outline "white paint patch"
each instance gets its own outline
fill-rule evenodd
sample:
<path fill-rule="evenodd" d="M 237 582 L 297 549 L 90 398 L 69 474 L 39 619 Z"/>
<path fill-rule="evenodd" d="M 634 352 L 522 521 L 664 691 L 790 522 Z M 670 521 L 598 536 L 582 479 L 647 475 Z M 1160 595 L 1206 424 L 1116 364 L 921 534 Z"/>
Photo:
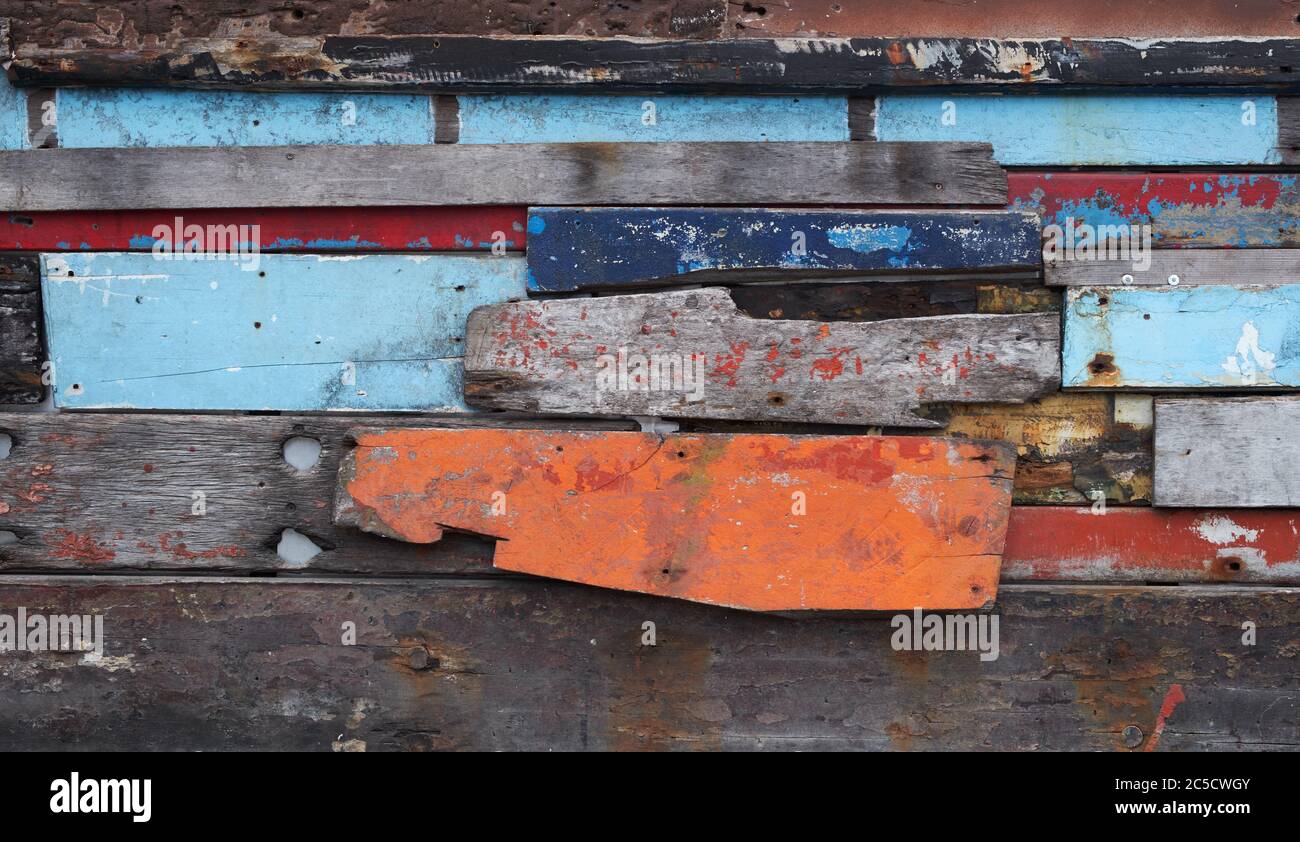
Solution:
<path fill-rule="evenodd" d="M 108 656 L 92 651 L 84 653 L 78 664 L 99 668 L 112 672 L 123 670 L 134 671 L 135 655 Z"/>
<path fill-rule="evenodd" d="M 1258 530 L 1248 529 L 1237 524 L 1226 516 L 1215 515 L 1203 518 L 1195 524 L 1195 530 L 1204 540 L 1221 546 L 1235 543 L 1242 540 L 1255 541 L 1258 537 Z"/>
<path fill-rule="evenodd" d="M 1227 357 L 1222 365 L 1223 370 L 1231 376 L 1239 379 L 1245 385 L 1254 385 L 1262 378 L 1265 382 L 1272 381 L 1271 373 L 1276 366 L 1274 354 L 1262 349 L 1259 343 L 1259 333 L 1252 321 L 1248 321 L 1243 325 L 1241 335 L 1237 342 L 1234 355 Z"/>
<path fill-rule="evenodd" d="M 1153 397 L 1149 395 L 1125 394 L 1115 394 L 1114 399 L 1114 422 L 1120 424 L 1125 424 L 1140 428 L 1150 428 L 1154 425 L 1153 406 Z"/>
<path fill-rule="evenodd" d="M 277 554 L 287 568 L 301 568 L 306 566 L 309 560 L 324 551 L 308 537 L 292 529 L 284 529 L 281 535 L 281 539 L 277 546 Z"/>

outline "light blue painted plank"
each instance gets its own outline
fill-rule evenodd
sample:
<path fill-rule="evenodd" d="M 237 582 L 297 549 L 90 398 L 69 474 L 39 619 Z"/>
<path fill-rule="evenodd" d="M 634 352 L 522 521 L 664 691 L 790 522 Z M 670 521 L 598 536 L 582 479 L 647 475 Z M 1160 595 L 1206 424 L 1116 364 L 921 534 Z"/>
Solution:
<path fill-rule="evenodd" d="M 803 96 L 683 96 L 511 95 L 507 96 L 460 96 L 460 142 L 479 144 L 563 142 L 844 141 L 849 139 L 847 100 L 843 97 Z"/>
<path fill-rule="evenodd" d="M 1100 287 L 1068 290 L 1066 300 L 1062 379 L 1066 387 L 1212 388 L 1290 388 L 1300 386 L 1300 284 L 1277 286 Z"/>
<path fill-rule="evenodd" d="M 887 95 L 878 99 L 876 137 L 883 141 L 981 141 L 993 144 L 996 160 L 1005 165 L 1158 165 L 1279 164 L 1277 105 L 1272 96 L 1102 94 L 1098 95 L 1002 96 L 974 95 Z"/>
<path fill-rule="evenodd" d="M 462 362 L 466 318 L 472 307 L 524 297 L 524 259 L 518 256 L 417 256 L 377 255 L 350 257 L 261 255 L 257 271 L 245 271 L 237 261 L 160 260 L 143 253 L 43 254 L 43 291 L 48 342 L 55 367 L 55 401 L 59 407 L 206 410 L 385 410 L 466 411 L 462 396 Z M 355 383 L 346 383 L 350 363 L 355 369 Z"/>
<path fill-rule="evenodd" d="M 293 93 L 67 88 L 58 92 L 59 140 L 63 148 L 316 145 L 417 144 L 433 143 L 434 133 L 430 97 L 421 95 Z"/>
<path fill-rule="evenodd" d="M 4 74 L 0 72 L 0 150 L 14 150 L 26 148 L 26 95 L 10 84 Z"/>

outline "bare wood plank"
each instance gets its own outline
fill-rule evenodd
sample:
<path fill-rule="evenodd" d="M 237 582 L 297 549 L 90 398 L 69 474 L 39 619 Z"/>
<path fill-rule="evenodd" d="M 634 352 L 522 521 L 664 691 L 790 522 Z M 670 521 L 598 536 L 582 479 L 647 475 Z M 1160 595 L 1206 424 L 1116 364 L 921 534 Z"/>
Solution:
<path fill-rule="evenodd" d="M 1044 265 L 1044 282 L 1051 286 L 1173 286 L 1219 284 L 1280 285 L 1300 283 L 1300 249 L 1256 249 L 1222 250 L 1158 249 L 1148 252 L 1149 260 L 1089 260 L 1047 261 Z"/>
<path fill-rule="evenodd" d="M 529 302 L 476 308 L 468 322 L 465 390 L 468 403 L 488 408 L 603 415 L 640 415 L 937 427 L 940 423 L 919 416 L 920 409 L 931 402 L 1022 402 L 1053 392 L 1059 383 L 1059 323 L 1053 314 L 936 317 L 860 324 L 754 320 L 740 313 L 725 289 L 705 289 L 630 296 Z"/>
<path fill-rule="evenodd" d="M 40 333 L 41 309 L 38 259 L 36 255 L 0 254 L 0 404 L 29 405 L 41 403 L 45 391 L 42 382 L 42 365 L 45 359 L 44 348 Z"/>
<path fill-rule="evenodd" d="M 0 462 L 0 532 L 13 533 L 14 543 L 0 542 L 0 571 L 118 571 L 132 570 L 227 571 L 287 574 L 322 571 L 386 575 L 479 572 L 490 569 L 491 545 L 467 536 L 451 536 L 437 545 L 398 544 L 350 529 L 335 528 L 330 515 L 340 457 L 352 445 L 346 430 L 362 419 L 345 416 L 260 416 L 0 413 L 0 432 L 11 437 L 11 449 Z M 496 424 L 513 427 L 630 430 L 636 425 L 626 421 L 523 421 L 504 419 L 437 418 L 436 423 L 451 427 Z M 277 552 L 289 528 L 321 550 L 309 559 L 285 546 L 285 557 Z M 295 467 L 286 461 L 285 444 L 292 439 L 305 454 Z M 433 422 L 423 418 L 384 418 L 383 424 L 396 427 Z M 314 464 L 308 457 L 319 446 Z"/>
<path fill-rule="evenodd" d="M 1300 451 L 1291 445 L 1300 422 L 1300 397 L 1253 397 L 1249 398 L 1160 398 L 1155 401 L 1155 470 L 1154 503 L 1159 506 L 1267 507 L 1272 506 L 1300 506 Z"/>
<path fill-rule="evenodd" d="M 90 653 L 8 652 L 0 685 L 0 739 L 11 749 L 187 749 L 396 750 L 831 749 L 1180 750 L 1296 748 L 1300 701 L 1291 649 L 1283 645 L 1242 646 L 1242 618 L 1255 618 L 1262 640 L 1285 641 L 1300 637 L 1300 594 L 1294 589 L 1007 586 L 999 597 L 999 658 L 981 662 L 977 652 L 893 651 L 891 618 L 798 620 L 547 582 L 267 581 L 263 580 L 5 577 L 0 602 L 36 614 L 103 614 L 106 643 L 102 658 Z M 356 646 L 341 645 L 345 622 L 356 625 Z M 645 645 L 645 622 L 655 623 L 655 646 Z M 1130 725 L 1141 740 L 1124 742 Z"/>
<path fill-rule="evenodd" d="M 1290 91 L 1298 84 L 1290 70 L 1300 64 L 1300 46 L 1291 38 L 1149 39 L 1100 38 L 1042 39 L 938 38 L 791 38 L 700 41 L 554 37 L 490 37 L 451 35 L 256 36 L 176 39 L 162 47 L 45 46 L 18 39 L 9 73 L 17 83 L 50 85 L 119 84 L 278 89 L 331 88 L 455 91 L 530 90 L 676 90 L 733 92 L 761 89 L 765 92 L 862 91 L 894 86 L 961 89 L 1048 88 L 1100 89 L 1109 86 L 1228 88 Z"/>
<path fill-rule="evenodd" d="M 1006 178 L 985 144 L 810 142 L 752 143 L 689 143 L 337 146 L 99 149 L 69 149 L 0 152 L 0 206 L 15 211 L 118 209 L 122 208 L 307 207 L 351 205 L 466 205 L 709 204 L 723 197 L 736 204 L 775 205 L 803 202 L 811 195 L 828 204 L 1002 204 L 1006 196 Z"/>
<path fill-rule="evenodd" d="M 1164 509 L 1141 507 L 1107 507 L 1017 506 L 1012 509 L 1003 566 L 1003 581 L 1056 581 L 1170 583 L 1228 582 L 1285 585 L 1300 584 L 1300 512 L 1278 509 L 1239 511 L 1220 509 Z"/>
<path fill-rule="evenodd" d="M 995 597 L 1014 466 L 1011 449 L 1001 444 L 912 437 L 880 437 L 603 433 L 374 428 L 355 432 L 356 448 L 343 459 L 334 521 L 407 542 L 435 543 L 450 529 L 498 538 L 493 564 L 499 569 L 756 611 L 854 611 L 984 607 Z"/>

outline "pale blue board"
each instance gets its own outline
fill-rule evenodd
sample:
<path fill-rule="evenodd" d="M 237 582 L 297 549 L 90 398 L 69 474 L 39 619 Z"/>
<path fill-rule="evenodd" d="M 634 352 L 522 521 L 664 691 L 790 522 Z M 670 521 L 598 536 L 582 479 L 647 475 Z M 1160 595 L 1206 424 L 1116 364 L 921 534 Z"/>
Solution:
<path fill-rule="evenodd" d="M 466 318 L 473 307 L 525 297 L 525 265 L 522 256 L 423 256 L 377 255 L 346 257 L 262 254 L 258 271 L 246 271 L 233 261 L 156 260 L 150 253 L 72 253 L 42 255 L 43 292 L 48 345 L 55 368 L 54 402 L 61 408 L 320 411 L 324 410 L 463 411 L 462 364 Z M 355 384 L 344 383 L 348 362 L 355 367 Z"/>
<path fill-rule="evenodd" d="M 1141 166 L 1277 164 L 1277 105 L 1272 96 L 1102 94 L 1098 95 L 890 95 L 878 98 L 875 136 L 882 141 L 978 141 L 992 143 L 996 160 L 1007 166 L 1094 165 Z"/>
<path fill-rule="evenodd" d="M 1104 287 L 1068 290 L 1064 318 L 1063 385 L 1072 387 L 1256 389 L 1271 390 L 1300 386 L 1300 284 L 1277 286 Z"/>
<path fill-rule="evenodd" d="M 302 145 L 428 144 L 434 141 L 434 122 L 428 95 L 337 93 L 276 93 L 133 89 L 65 88 L 58 91 L 59 146 L 74 148 L 257 146 Z"/>
<path fill-rule="evenodd" d="M 802 96 L 566 95 L 460 96 L 460 143 L 480 144 L 574 142 L 843 141 L 849 140 L 847 100 L 843 97 Z M 654 124 L 646 124 L 647 103 L 653 103 Z"/>
<path fill-rule="evenodd" d="M 15 150 L 25 148 L 27 116 L 26 111 L 26 96 L 10 84 L 4 74 L 0 72 L 0 150 Z"/>

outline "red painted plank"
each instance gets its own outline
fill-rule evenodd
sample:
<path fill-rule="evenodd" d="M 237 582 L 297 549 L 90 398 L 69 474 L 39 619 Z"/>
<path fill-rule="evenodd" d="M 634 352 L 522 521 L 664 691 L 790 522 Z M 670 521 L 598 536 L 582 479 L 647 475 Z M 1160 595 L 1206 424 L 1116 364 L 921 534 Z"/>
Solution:
<path fill-rule="evenodd" d="M 327 207 L 247 209 L 80 211 L 0 214 L 0 250 L 59 251 L 101 250 L 110 251 L 151 250 L 160 227 L 174 231 L 178 217 L 184 226 L 251 226 L 258 225 L 257 238 L 260 250 L 290 252 L 365 251 L 433 251 L 490 250 L 495 241 L 501 241 L 510 252 L 524 249 L 526 209 L 522 207 L 493 206 L 461 208 L 447 207 Z"/>
<path fill-rule="evenodd" d="M 340 466 L 335 522 L 413 543 L 436 543 L 448 529 L 496 537 L 495 567 L 580 583 L 760 611 L 953 609 L 982 607 L 994 599 L 1010 497 L 1014 452 L 1002 443 L 918 437 L 601 433 L 484 429 L 381 429 L 353 431 L 357 445 Z"/>
<path fill-rule="evenodd" d="M 1003 581 L 1042 580 L 1168 582 L 1234 581 L 1300 584 L 1300 510 L 1245 510 L 1125 508 L 1112 507 L 1095 515 L 1090 508 L 1019 506 L 1012 508 L 1004 556 Z"/>
<path fill-rule="evenodd" d="M 1009 208 L 1039 213 L 1045 225 L 1150 225 L 1153 246 L 1244 247 L 1300 245 L 1300 177 L 1294 174 L 1268 173 L 1162 173 L 1022 172 L 1008 173 Z"/>

